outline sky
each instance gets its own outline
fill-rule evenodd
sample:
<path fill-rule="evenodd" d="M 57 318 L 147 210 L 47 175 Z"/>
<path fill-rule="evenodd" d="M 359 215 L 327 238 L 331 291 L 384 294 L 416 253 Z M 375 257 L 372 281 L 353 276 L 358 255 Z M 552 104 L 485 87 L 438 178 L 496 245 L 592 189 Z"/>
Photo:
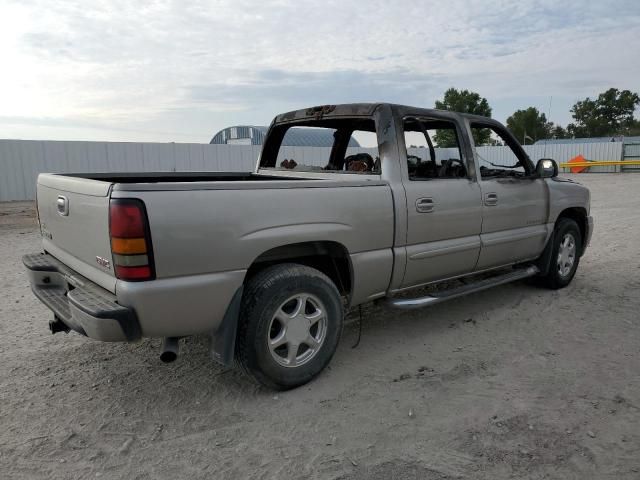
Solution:
<path fill-rule="evenodd" d="M 449 0 L 445 1 L 301 0 L 120 1 L 0 0 L 0 138 L 73 140 L 185 142 L 207 143 L 218 130 L 231 125 L 268 125 L 275 114 L 315 105 L 383 101 L 431 108 L 448 87 L 473 90 L 489 100 L 495 118 L 503 122 L 515 110 L 535 106 L 564 127 L 571 119 L 569 109 L 578 100 L 595 96 L 610 87 L 640 91 L 640 1 L 555 1 Z"/>

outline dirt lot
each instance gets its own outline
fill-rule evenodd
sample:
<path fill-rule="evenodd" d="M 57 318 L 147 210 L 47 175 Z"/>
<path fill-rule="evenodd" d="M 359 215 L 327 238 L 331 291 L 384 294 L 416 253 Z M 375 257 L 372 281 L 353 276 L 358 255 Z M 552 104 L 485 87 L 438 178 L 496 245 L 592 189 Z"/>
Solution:
<path fill-rule="evenodd" d="M 236 371 L 223 369 L 208 359 L 206 338 L 187 339 L 178 361 L 167 366 L 158 361 L 159 340 L 127 344 L 97 343 L 75 334 L 51 336 L 46 326 L 51 313 L 32 296 L 20 260 L 22 254 L 38 250 L 39 239 L 30 203 L 3 204 L 0 208 L 0 261 L 2 294 L 0 309 L 0 477 L 25 479 L 112 478 L 142 479 L 259 478 L 418 479 L 465 478 L 591 478 L 640 479 L 640 240 L 640 175 L 582 175 L 579 180 L 591 187 L 596 231 L 572 285 L 556 293 L 520 283 L 499 288 L 425 310 L 403 313 L 375 306 L 366 307 L 362 340 L 358 348 L 351 348 L 358 334 L 355 325 L 348 327 L 330 369 L 312 383 L 294 391 L 278 394 L 253 385 Z"/>

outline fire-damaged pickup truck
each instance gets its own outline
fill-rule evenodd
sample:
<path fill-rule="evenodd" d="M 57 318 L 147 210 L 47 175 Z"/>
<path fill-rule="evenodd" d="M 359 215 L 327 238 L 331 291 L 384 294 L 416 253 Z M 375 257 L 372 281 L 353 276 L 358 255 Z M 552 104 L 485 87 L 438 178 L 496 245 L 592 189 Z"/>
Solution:
<path fill-rule="evenodd" d="M 417 308 L 530 276 L 548 288 L 562 288 L 572 280 L 593 231 L 589 190 L 578 184 L 558 177 L 557 163 L 547 158 L 533 164 L 515 138 L 500 123 L 484 117 L 382 103 L 322 106 L 281 114 L 271 123 L 255 171 L 244 173 L 193 172 L 74 174 L 42 174 L 38 177 L 37 204 L 44 251 L 23 257 L 35 295 L 53 311 L 52 332 L 73 330 L 98 341 L 134 341 L 144 337 L 164 337 L 161 359 L 169 362 L 177 357 L 179 337 L 210 334 L 212 357 L 227 365 L 235 359 L 253 378 L 270 387 L 284 389 L 304 384 L 321 372 L 333 355 L 342 332 L 344 309 L 375 300 L 399 308 Z M 281 144 L 290 130 L 308 128 L 330 130 L 334 139 L 332 148 L 299 150 L 298 159 Z M 498 157 L 473 141 L 488 136 L 505 144 Z M 350 147 L 352 136 L 368 148 Z"/>

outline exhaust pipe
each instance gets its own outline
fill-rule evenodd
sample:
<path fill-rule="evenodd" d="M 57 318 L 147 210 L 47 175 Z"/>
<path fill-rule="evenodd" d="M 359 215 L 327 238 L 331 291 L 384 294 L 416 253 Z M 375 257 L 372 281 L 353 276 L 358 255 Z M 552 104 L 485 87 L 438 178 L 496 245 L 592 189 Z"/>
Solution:
<path fill-rule="evenodd" d="M 53 321 L 49 321 L 49 328 L 52 334 L 57 334 L 55 333 L 62 332 L 67 333 L 71 330 L 70 329 L 58 316 L 54 316 L 54 320 Z"/>
<path fill-rule="evenodd" d="M 160 360 L 165 363 L 170 363 L 176 360 L 178 355 L 179 349 L 179 337 L 164 337 L 162 345 L 162 351 L 160 355 Z"/>

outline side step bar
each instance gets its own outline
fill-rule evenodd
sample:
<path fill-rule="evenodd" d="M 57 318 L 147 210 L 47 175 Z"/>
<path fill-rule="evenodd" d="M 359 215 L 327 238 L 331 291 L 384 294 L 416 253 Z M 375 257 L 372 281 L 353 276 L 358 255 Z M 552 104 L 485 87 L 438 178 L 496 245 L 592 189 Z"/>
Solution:
<path fill-rule="evenodd" d="M 501 275 L 498 275 L 459 287 L 432 293 L 424 297 L 412 298 L 387 298 L 385 303 L 389 306 L 401 309 L 414 309 L 428 306 L 448 300 L 494 287 L 500 285 L 531 277 L 539 273 L 539 269 L 535 266 L 530 266 L 525 268 L 520 268 Z"/>

